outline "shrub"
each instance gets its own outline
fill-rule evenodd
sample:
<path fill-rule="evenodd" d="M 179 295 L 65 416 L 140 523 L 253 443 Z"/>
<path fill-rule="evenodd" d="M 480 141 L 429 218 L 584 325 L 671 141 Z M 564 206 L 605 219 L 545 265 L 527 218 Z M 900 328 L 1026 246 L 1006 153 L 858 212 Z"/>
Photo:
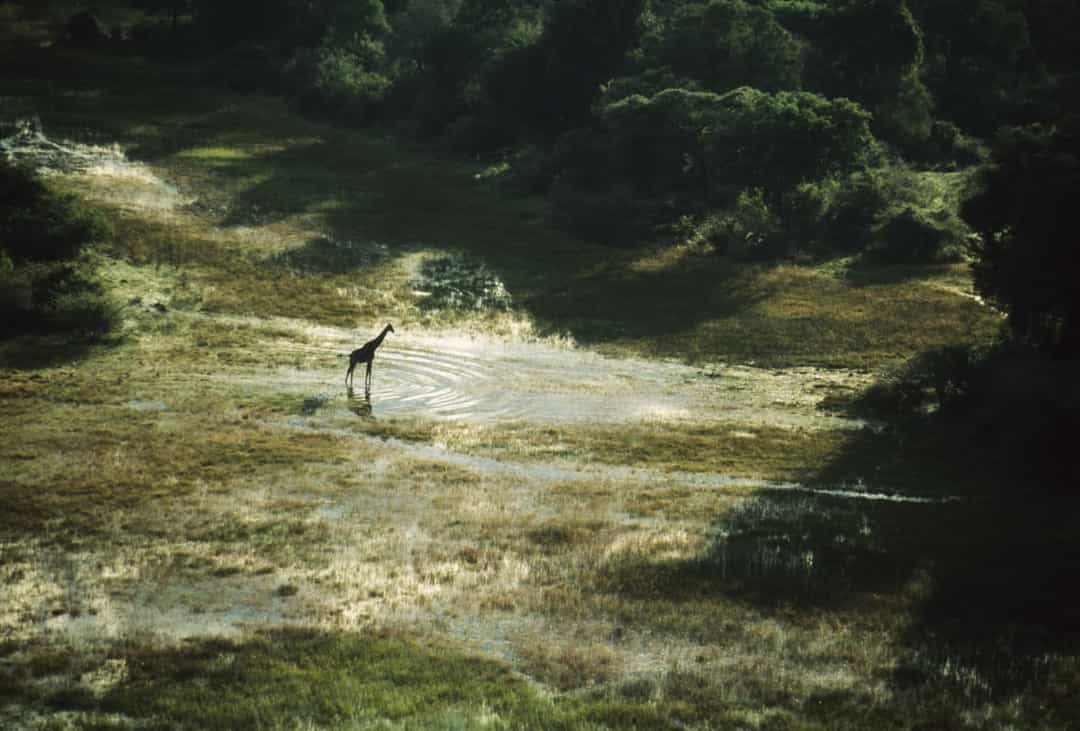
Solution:
<path fill-rule="evenodd" d="M 973 248 L 976 291 L 1006 311 L 1014 339 L 1062 357 L 1080 358 L 1080 292 L 1076 286 L 1080 273 L 1080 250 L 1075 242 L 1076 192 L 1080 187 L 1080 117 L 1066 117 L 1055 124 L 1006 129 L 995 142 L 991 164 L 982 170 L 977 187 L 962 205 L 962 215 L 977 233 Z"/>
<path fill-rule="evenodd" d="M 107 295 L 100 291 L 81 291 L 62 294 L 56 297 L 45 311 L 46 321 L 49 329 L 75 333 L 89 339 L 101 337 L 113 329 L 118 321 L 118 311 Z"/>
<path fill-rule="evenodd" d="M 952 122 L 936 119 L 931 126 L 929 135 L 924 144 L 917 148 L 909 151 L 912 158 L 934 164 L 939 167 L 967 167 L 982 162 L 984 154 L 980 144 L 975 140 L 967 136 Z"/>
<path fill-rule="evenodd" d="M 819 249 L 824 232 L 826 217 L 832 203 L 837 185 L 832 179 L 825 179 L 820 181 L 801 183 L 785 194 L 780 211 L 780 221 L 786 235 L 790 240 L 792 248 L 805 251 Z"/>
<path fill-rule="evenodd" d="M 709 90 L 721 92 L 745 85 L 764 90 L 797 89 L 800 85 L 802 63 L 800 43 L 777 22 L 771 10 L 739 0 L 712 0 L 712 2 L 679 4 L 669 21 L 666 29 L 654 43 L 646 43 L 644 53 L 654 64 L 668 66 L 678 74 L 698 80 Z"/>
<path fill-rule="evenodd" d="M 926 214 L 911 207 L 907 207 L 885 222 L 879 232 L 880 246 L 875 250 L 886 258 L 897 261 L 930 261 L 940 257 L 949 236 L 949 232 L 929 218 Z"/>
<path fill-rule="evenodd" d="M 112 329 L 118 314 L 87 264 L 74 261 L 87 243 L 107 237 L 111 228 L 101 211 L 86 207 L 74 197 L 56 194 L 28 172 L 0 161 L 0 334 L 55 330 L 79 333 L 87 337 L 97 337 Z"/>
<path fill-rule="evenodd" d="M 1033 349 L 1004 343 L 987 348 L 958 345 L 926 351 L 896 368 L 865 393 L 859 406 L 875 417 L 901 420 L 895 425 L 913 434 L 931 429 L 944 440 L 952 440 L 956 449 L 974 449 L 1006 470 L 1016 469 L 1015 478 L 1025 485 L 1075 488 L 1080 482 L 1080 463 L 1072 436 L 1080 426 L 1080 381 L 1076 376 L 1075 363 L 1051 359 Z"/>
<path fill-rule="evenodd" d="M 761 189 L 747 189 L 739 194 L 734 205 L 716 218 L 711 238 L 718 252 L 741 258 L 759 259 L 776 257 L 782 255 L 785 241 L 781 238 L 779 221 L 766 201 L 764 193 Z"/>
<path fill-rule="evenodd" d="M 110 235 L 111 229 L 107 220 L 101 212 L 84 206 L 73 196 L 57 194 L 51 191 L 39 180 L 27 172 L 7 163 L 0 162 L 0 245 L 13 261 L 55 261 L 74 257 L 90 242 L 103 240 Z"/>
<path fill-rule="evenodd" d="M 660 176 L 660 186 L 669 186 L 689 176 L 697 179 L 712 200 L 729 185 L 737 190 L 758 186 L 773 200 L 801 182 L 861 168 L 873 159 L 877 148 L 868 126 L 869 118 L 865 111 L 847 100 L 828 100 L 813 94 L 798 92 L 768 93 L 745 87 L 720 95 L 670 88 L 650 98 L 634 96 L 602 109 L 606 131 L 614 137 L 620 158 L 632 161 L 625 171 L 639 186 L 657 186 L 656 175 Z"/>
<path fill-rule="evenodd" d="M 822 216 L 820 250 L 844 252 L 867 251 L 886 259 L 899 262 L 936 261 L 958 258 L 961 254 L 968 231 L 949 202 L 951 185 L 941 174 L 913 172 L 900 164 L 856 172 L 833 183 L 826 211 Z"/>
<path fill-rule="evenodd" d="M 786 194 L 802 183 L 858 170 L 876 159 L 878 148 L 868 128 L 868 114 L 847 100 L 830 100 L 799 92 L 767 93 L 745 87 L 721 95 L 670 88 L 650 97 L 634 95 L 600 107 L 594 127 L 563 138 L 561 155 L 563 191 L 574 188 L 579 193 L 552 200 L 556 208 L 564 203 L 581 207 L 590 199 L 605 200 L 609 191 L 628 190 L 636 206 L 646 214 L 638 218 L 661 224 L 710 209 L 733 209 L 735 217 L 746 220 L 750 198 L 739 199 L 743 192 L 754 189 L 763 206 L 778 211 Z M 611 214 L 607 211 L 584 217 L 593 220 Z"/>
<path fill-rule="evenodd" d="M 975 390 L 980 365 L 986 357 L 986 353 L 969 346 L 958 345 L 939 348 L 922 353 L 889 372 L 884 379 L 871 388 L 864 398 L 864 406 L 881 415 L 914 416 L 931 412 L 948 411 L 960 408 Z"/>
<path fill-rule="evenodd" d="M 370 123 L 375 117 L 380 104 L 392 84 L 390 79 L 378 72 L 360 55 L 343 47 L 323 46 L 312 51 L 302 51 L 286 66 L 286 75 L 295 92 L 294 101 L 302 112 L 321 114 L 362 124 Z"/>
<path fill-rule="evenodd" d="M 100 337 L 110 331 L 118 321 L 119 313 L 88 265 L 69 262 L 53 263 L 34 262 L 0 271 L 0 334 L 6 335 L 31 332 L 60 331 L 75 333 L 88 338 Z"/>

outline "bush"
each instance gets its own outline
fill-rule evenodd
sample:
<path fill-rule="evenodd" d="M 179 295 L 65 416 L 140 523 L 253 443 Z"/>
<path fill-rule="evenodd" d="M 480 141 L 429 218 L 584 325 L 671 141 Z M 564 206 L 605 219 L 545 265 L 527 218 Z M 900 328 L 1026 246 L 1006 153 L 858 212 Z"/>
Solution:
<path fill-rule="evenodd" d="M 830 100 L 804 92 L 780 92 L 772 94 L 745 87 L 721 95 L 670 88 L 650 98 L 633 96 L 601 109 L 605 132 L 614 138 L 616 159 L 610 162 L 640 187 L 669 188 L 684 185 L 690 178 L 710 202 L 731 203 L 723 199 L 725 190 L 737 191 L 750 187 L 762 188 L 774 202 L 798 183 L 852 171 L 870 163 L 877 156 L 877 146 L 869 130 L 869 115 L 857 105 L 847 100 Z"/>
<path fill-rule="evenodd" d="M 1080 458 L 1075 449 L 1073 436 L 1080 427 L 1080 380 L 1076 375 L 1075 362 L 1055 360 L 1030 348 L 1004 343 L 986 349 L 960 345 L 935 349 L 919 355 L 890 372 L 863 396 L 858 406 L 874 417 L 890 419 L 902 432 L 924 433 L 929 429 L 958 449 L 979 451 L 983 458 L 1017 474 L 1010 476 L 1024 485 L 1074 488 L 1080 481 Z"/>
<path fill-rule="evenodd" d="M 966 405 L 977 388 L 980 366 L 986 358 L 986 352 L 969 346 L 947 346 L 920 354 L 887 374 L 883 380 L 872 387 L 864 398 L 864 406 L 879 415 L 910 417 L 933 412 L 951 412 Z"/>
<path fill-rule="evenodd" d="M 45 311 L 46 324 L 50 330 L 57 330 L 74 333 L 89 339 L 99 338 L 113 329 L 118 321 L 118 312 L 115 306 L 102 291 L 82 291 L 62 294 L 56 297 Z"/>
<path fill-rule="evenodd" d="M 930 163 L 938 167 L 966 167 L 978 164 L 983 161 L 984 154 L 979 142 L 965 135 L 954 123 L 936 119 L 931 126 L 928 138 L 923 145 L 909 151 L 911 158 Z"/>
<path fill-rule="evenodd" d="M 32 175 L 7 163 L 0 162 L 0 246 L 13 261 L 54 261 L 73 258 L 78 255 L 87 243 L 106 239 L 111 233 L 111 227 L 101 212 L 84 206 L 73 196 L 54 193 Z"/>
<path fill-rule="evenodd" d="M 294 102 L 304 113 L 324 115 L 361 124 L 368 124 L 374 120 L 381 102 L 391 86 L 391 81 L 385 76 L 371 69 L 371 65 L 353 51 L 341 47 L 323 46 L 317 49 L 301 51 L 286 67 L 286 74 L 295 93 Z"/>
<path fill-rule="evenodd" d="M 654 42 L 646 42 L 643 53 L 653 65 L 670 67 L 678 74 L 698 80 L 709 90 L 723 92 L 743 85 L 769 91 L 800 88 L 802 63 L 800 43 L 777 22 L 771 10 L 739 0 L 713 0 L 707 3 L 685 3 L 677 6 L 665 29 Z"/>
<path fill-rule="evenodd" d="M 98 337 L 109 331 L 117 320 L 117 313 L 88 264 L 74 261 L 88 242 L 105 239 L 111 229 L 102 212 L 84 206 L 75 197 L 56 194 L 28 172 L 0 162 L 0 335 L 57 330 L 77 333 L 90 338 Z"/>
<path fill-rule="evenodd" d="M 780 222 L 794 249 L 805 251 L 812 251 L 820 248 L 825 230 L 826 217 L 835 195 L 836 183 L 829 178 L 820 181 L 801 183 L 784 195 L 780 215 Z"/>
<path fill-rule="evenodd" d="M 93 339 L 101 336 L 112 330 L 119 318 L 118 311 L 87 264 L 63 263 L 32 263 L 0 270 L 0 334 L 7 335 L 35 332 L 62 331 Z"/>
<path fill-rule="evenodd" d="M 901 164 L 858 172 L 840 179 L 833 186 L 821 224 L 820 251 L 852 252 L 867 251 L 890 261 L 907 262 L 954 260 L 961 255 L 968 230 L 949 203 L 950 185 L 941 174 L 912 172 Z"/>
<path fill-rule="evenodd" d="M 948 232 L 922 212 L 917 211 L 911 207 L 905 207 L 902 211 L 892 217 L 881 227 L 879 234 L 880 246 L 874 250 L 888 259 L 896 261 L 931 261 L 940 257 L 948 238 Z"/>
<path fill-rule="evenodd" d="M 775 220 L 787 194 L 802 184 L 859 169 L 876 159 L 879 150 L 868 128 L 868 116 L 855 103 L 796 92 L 765 93 L 745 87 L 722 95 L 668 88 L 652 97 L 631 96 L 600 107 L 594 127 L 564 137 L 560 145 L 562 190 L 574 189 L 578 193 L 553 199 L 555 208 L 565 204 L 580 208 L 592 200 L 609 202 L 609 194 L 620 189 L 619 198 L 628 195 L 641 213 L 636 218 L 651 225 L 670 223 L 685 215 L 718 209 L 729 213 L 732 235 L 727 237 L 729 246 L 740 247 L 731 236 L 759 236 L 765 230 L 755 222 L 743 232 L 744 222 L 754 219 L 752 199 L 769 209 L 769 247 L 751 246 L 755 250 L 776 252 Z M 589 216 L 581 210 L 569 218 L 588 220 L 595 230 L 612 211 L 608 209 Z"/>
<path fill-rule="evenodd" d="M 715 217 L 710 238 L 718 252 L 741 258 L 757 259 L 774 258 L 784 254 L 785 241 L 780 234 L 779 221 L 766 201 L 764 193 L 761 189 L 750 189 L 741 192 L 731 208 Z"/>
<path fill-rule="evenodd" d="M 977 187 L 962 205 L 962 215 L 977 233 L 973 246 L 975 290 L 1007 312 L 1013 338 L 1064 358 L 1080 358 L 1080 292 L 1076 285 L 1080 275 L 1080 251 L 1074 234 L 1077 224 L 1076 192 L 1080 189 L 1080 116 L 1070 116 L 1053 125 L 1036 125 L 1005 130 L 995 142 L 991 163 L 981 171 Z"/>

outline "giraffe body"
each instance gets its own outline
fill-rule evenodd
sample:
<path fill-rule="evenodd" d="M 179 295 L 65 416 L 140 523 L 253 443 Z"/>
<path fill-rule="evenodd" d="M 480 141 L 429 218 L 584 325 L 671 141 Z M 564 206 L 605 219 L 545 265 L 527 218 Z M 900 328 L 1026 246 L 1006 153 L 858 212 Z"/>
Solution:
<path fill-rule="evenodd" d="M 387 334 L 394 331 L 392 324 L 388 324 L 379 335 L 351 353 L 349 365 L 345 379 L 346 385 L 351 391 L 354 371 L 358 364 L 366 364 L 365 381 L 365 392 L 369 392 L 371 386 L 372 366 L 375 353 L 382 343 Z"/>

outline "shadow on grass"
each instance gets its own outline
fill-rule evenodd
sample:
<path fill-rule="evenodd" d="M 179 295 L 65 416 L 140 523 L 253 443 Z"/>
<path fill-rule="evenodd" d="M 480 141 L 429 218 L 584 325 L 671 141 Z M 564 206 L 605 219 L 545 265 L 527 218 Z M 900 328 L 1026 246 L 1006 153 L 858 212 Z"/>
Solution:
<path fill-rule="evenodd" d="M 0 368 L 20 370 L 37 370 L 68 364 L 75 365 L 96 350 L 118 346 L 120 341 L 109 338 L 103 339 L 95 339 L 65 335 L 35 335 L 27 334 L 0 339 Z"/>
<path fill-rule="evenodd" d="M 911 621 L 898 637 L 899 661 L 889 680 L 904 697 L 919 697 L 931 714 L 936 706 L 955 719 L 956 708 L 972 708 L 1021 698 L 1041 715 L 1047 708 L 1066 725 L 1080 720 L 1080 705 L 1073 691 L 1080 672 L 1080 609 L 1073 600 L 1075 567 L 1080 560 L 1080 541 L 1074 528 L 1080 515 L 1080 501 L 1073 499 L 1032 500 L 1030 495 L 1002 499 L 910 504 L 785 493 L 761 493 L 719 520 L 708 548 L 692 560 L 659 559 L 644 552 L 620 556 L 604 564 L 599 577 L 600 589 L 637 600 L 687 602 L 721 596 L 790 618 L 792 612 L 810 617 L 839 610 L 852 617 L 879 612 L 883 606 L 914 607 Z"/>
<path fill-rule="evenodd" d="M 931 273 L 946 273 L 955 268 L 955 263 L 900 263 L 868 255 L 864 255 L 855 258 L 843 271 L 843 280 L 856 287 L 866 287 L 901 284 L 924 279 Z"/>
<path fill-rule="evenodd" d="M 388 248 L 375 242 L 346 239 L 340 240 L 325 236 L 319 236 L 309 240 L 301 246 L 286 250 L 272 257 L 271 262 L 284 266 L 295 272 L 306 274 L 328 273 L 333 274 L 344 274 L 367 268 L 383 262 L 388 258 Z"/>
<path fill-rule="evenodd" d="M 906 528 L 939 506 L 893 503 L 793 492 L 763 492 L 727 512 L 714 528 L 712 541 L 702 554 L 689 559 L 657 561 L 646 553 L 626 555 L 606 564 L 601 574 L 601 586 L 607 590 L 641 598 L 690 599 L 723 595 L 765 608 L 796 605 L 805 609 L 840 608 L 858 603 L 869 594 L 901 590 L 923 565 L 922 536 L 912 535 Z"/>
<path fill-rule="evenodd" d="M 372 136 L 349 135 L 345 131 L 321 129 L 321 138 L 252 156 L 228 145 L 189 151 L 210 168 L 231 201 L 222 225 L 246 225 L 300 215 L 318 215 L 325 223 L 327 233 L 274 259 L 301 272 L 314 274 L 358 271 L 388 259 L 422 249 L 445 251 L 443 268 L 460 269 L 461 261 L 470 264 L 464 278 L 481 280 L 482 290 L 505 289 L 512 302 L 535 318 L 544 332 L 569 332 L 582 343 L 598 343 L 625 337 L 642 338 L 693 330 L 699 323 L 743 311 L 770 294 L 746 275 L 746 268 L 714 257 L 664 271 L 636 271 L 628 266 L 632 254 L 583 242 L 551 228 L 536 200 L 514 198 L 472 179 L 470 165 L 431 160 L 398 140 L 392 145 Z M 426 305 L 475 309 L 476 298 L 453 292 Z M 420 280 L 447 280 L 437 271 L 420 272 Z M 497 309 L 505 309 L 505 299 L 487 297 Z M 432 282 L 418 281 L 417 286 L 427 290 Z"/>
<path fill-rule="evenodd" d="M 950 528 L 956 533 L 931 545 L 933 564 L 933 587 L 901 640 L 907 651 L 892 680 L 900 688 L 928 694 L 950 692 L 976 702 L 999 702 L 1020 696 L 1032 705 L 1045 704 L 1068 725 L 1080 721 L 1080 705 L 1075 694 L 1075 682 L 1080 670 L 1080 611 L 1073 600 L 1075 567 L 1080 559 L 1080 543 L 1074 531 L 1080 508 L 1075 499 L 1032 500 L 1030 495 L 967 510 Z"/>

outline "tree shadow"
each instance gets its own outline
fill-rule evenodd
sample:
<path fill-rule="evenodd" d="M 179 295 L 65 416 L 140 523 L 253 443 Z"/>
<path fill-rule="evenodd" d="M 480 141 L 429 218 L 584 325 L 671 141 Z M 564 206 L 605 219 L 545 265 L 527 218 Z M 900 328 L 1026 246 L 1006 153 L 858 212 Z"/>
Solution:
<path fill-rule="evenodd" d="M 955 526 L 956 535 L 934 547 L 932 590 L 901 639 L 906 656 L 892 677 L 897 688 L 937 694 L 949 690 L 976 702 L 993 702 L 1033 693 L 1062 703 L 1061 711 L 1070 707 L 1073 720 L 1080 715 L 1080 706 L 1073 692 L 1060 683 L 1080 651 L 1080 610 L 1074 600 L 1075 568 L 1080 558 L 1080 543 L 1074 531 L 1080 508 L 1075 498 L 1044 500 L 1021 494 L 982 505 L 969 505 Z"/>
<path fill-rule="evenodd" d="M 750 285 L 745 270 L 719 257 L 702 257 L 692 264 L 653 271 L 631 267 L 632 253 L 585 243 L 551 227 L 542 205 L 473 180 L 469 166 L 444 162 L 428 167 L 427 151 L 395 150 L 378 139 L 354 139 L 339 131 L 327 131 L 321 139 L 246 159 L 228 159 L 214 164 L 215 174 L 225 177 L 224 188 L 239 187 L 220 225 L 251 225 L 303 214 L 319 215 L 327 232 L 273 259 L 303 273 L 345 273 L 378 265 L 387 259 L 424 249 L 445 252 L 422 265 L 413 286 L 432 295 L 421 305 L 428 309 L 505 309 L 518 306 L 530 314 L 544 333 L 569 333 L 585 344 L 690 331 L 703 321 L 735 314 L 769 294 Z"/>
<path fill-rule="evenodd" d="M 389 249 L 385 245 L 375 242 L 346 239 L 340 240 L 325 235 L 311 238 L 301 246 L 287 249 L 269 258 L 272 263 L 286 267 L 295 272 L 303 274 L 343 274 L 370 267 L 385 262 L 389 257 Z"/>
<path fill-rule="evenodd" d="M 23 334 L 9 337 L 0 336 L 0 368 L 31 371 L 44 369 L 65 364 L 72 364 L 87 358 L 94 352 L 103 348 L 114 347 L 118 341 L 97 338 L 73 337 L 69 334 Z"/>
<path fill-rule="evenodd" d="M 842 279 L 854 287 L 868 287 L 901 284 L 925 279 L 929 273 L 937 272 L 946 273 L 955 266 L 955 262 L 937 263 L 904 263 L 869 254 L 863 254 L 854 258 L 842 271 Z"/>
<path fill-rule="evenodd" d="M 1050 697 L 1080 652 L 1080 608 L 1072 601 L 1075 567 L 1080 559 L 1080 538 L 1075 531 L 1080 502 L 1071 490 L 1055 489 L 1075 483 L 1063 458 L 1059 431 L 1042 423 L 1049 408 L 1030 396 L 1040 387 L 998 383 L 990 401 L 961 401 L 945 410 L 897 415 L 883 429 L 858 431 L 813 480 L 822 484 L 864 474 L 875 489 L 917 489 L 921 494 L 960 497 L 934 507 L 919 524 L 893 516 L 901 530 L 916 536 L 928 580 L 913 619 L 901 637 L 902 660 L 891 678 L 897 690 L 925 697 L 961 696 L 974 705 L 1023 696 Z M 847 406 L 850 412 L 865 416 L 882 394 L 873 390 Z M 1065 705 L 1074 719 L 1080 714 L 1080 704 L 1070 697 Z M 1018 408 L 1001 389 L 1022 391 Z M 1018 375 L 1007 368 L 997 375 L 1013 380 Z"/>
<path fill-rule="evenodd" d="M 765 490 L 725 513 L 714 526 L 712 539 L 702 554 L 686 560 L 656 561 L 645 555 L 630 556 L 605 566 L 601 583 L 606 590 L 640 598 L 686 599 L 719 596 L 735 599 L 765 610 L 794 606 L 806 611 L 849 607 L 861 602 L 869 595 L 902 590 L 924 563 L 922 535 L 914 535 L 910 529 L 930 508 L 925 504 L 897 503 L 802 492 Z"/>
<path fill-rule="evenodd" d="M 910 622 L 898 633 L 898 662 L 888 680 L 902 698 L 918 697 L 926 705 L 955 710 L 957 699 L 974 707 L 1022 697 L 1036 704 L 1059 703 L 1065 718 L 1080 718 L 1080 708 L 1072 684 L 1080 651 L 1080 606 L 1074 601 L 1075 567 L 1080 561 L 1080 540 L 1074 528 L 1080 515 L 1080 499 L 1033 499 L 1029 493 L 978 500 L 910 503 L 787 492 L 762 492 L 719 518 L 707 549 L 691 559 L 658 559 L 644 551 L 615 557 L 600 568 L 599 588 L 639 601 L 691 601 L 720 597 L 744 603 L 760 611 L 814 615 L 824 611 L 875 612 L 874 607 L 913 605 Z"/>

